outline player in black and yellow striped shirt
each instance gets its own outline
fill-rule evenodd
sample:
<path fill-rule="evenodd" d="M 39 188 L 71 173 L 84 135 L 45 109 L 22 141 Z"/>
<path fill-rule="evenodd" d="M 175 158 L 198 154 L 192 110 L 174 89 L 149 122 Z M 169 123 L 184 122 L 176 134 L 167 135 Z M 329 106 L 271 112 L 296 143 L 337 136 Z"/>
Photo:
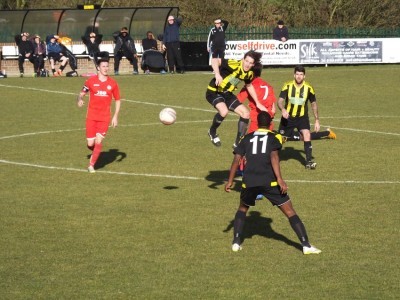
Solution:
<path fill-rule="evenodd" d="M 234 112 L 240 116 L 238 124 L 238 131 L 236 140 L 234 146 L 238 143 L 239 139 L 246 134 L 250 115 L 249 110 L 237 98 L 233 93 L 240 81 L 244 81 L 247 89 L 249 93 L 255 101 L 258 108 L 262 111 L 266 111 L 266 108 L 258 100 L 257 95 L 251 83 L 254 78 L 252 69 L 256 64 L 260 64 L 262 54 L 254 51 L 250 51 L 245 54 L 243 59 L 239 60 L 212 58 L 212 65 L 215 76 L 210 82 L 206 94 L 206 98 L 209 103 L 217 109 L 218 113 L 214 116 L 213 121 L 208 133 L 212 143 L 216 146 L 221 146 L 221 142 L 217 134 L 217 129 L 228 114 L 229 110 Z"/>
<path fill-rule="evenodd" d="M 316 164 L 312 159 L 312 150 L 310 128 L 310 123 L 308 115 L 308 102 L 310 102 L 315 119 L 315 123 L 314 128 L 317 133 L 320 128 L 318 109 L 315 93 L 313 87 L 305 81 L 305 68 L 302 66 L 296 66 L 294 70 L 294 80 L 285 83 L 281 91 L 278 101 L 278 108 L 282 111 L 282 116 L 279 128 L 279 133 L 286 137 L 291 137 L 295 128 L 302 134 L 304 142 L 304 148 L 306 155 L 306 162 L 305 167 L 308 169 L 316 169 Z"/>

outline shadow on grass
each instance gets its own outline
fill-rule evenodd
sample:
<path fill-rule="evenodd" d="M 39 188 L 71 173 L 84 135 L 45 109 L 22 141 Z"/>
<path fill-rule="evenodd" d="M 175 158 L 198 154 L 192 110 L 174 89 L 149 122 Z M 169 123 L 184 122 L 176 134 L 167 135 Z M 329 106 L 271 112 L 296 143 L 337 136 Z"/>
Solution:
<path fill-rule="evenodd" d="M 206 177 L 205 179 L 213 183 L 207 186 L 212 189 L 217 189 L 221 185 L 223 189 L 228 180 L 229 174 L 229 170 L 220 170 L 218 171 L 209 171 L 209 173 Z M 234 181 L 234 185 L 231 190 L 240 191 L 241 189 L 241 177 L 237 177 Z"/>
<path fill-rule="evenodd" d="M 297 161 L 303 165 L 304 165 L 306 161 L 304 156 L 303 155 L 305 154 L 304 150 L 298 150 L 291 147 L 284 146 L 280 152 L 279 151 L 280 160 L 283 161 L 287 161 L 291 159 L 297 160 Z"/>
<path fill-rule="evenodd" d="M 127 154 L 124 152 L 120 152 L 119 149 L 109 149 L 109 151 L 107 152 L 101 152 L 101 153 L 96 163 L 96 169 L 100 169 L 105 167 L 105 166 L 114 162 L 119 162 L 126 158 Z M 90 159 L 90 155 L 88 155 L 88 159 Z"/>
<path fill-rule="evenodd" d="M 246 239 L 250 239 L 254 236 L 258 235 L 263 237 L 280 241 L 301 251 L 303 250 L 301 244 L 296 242 L 289 239 L 285 236 L 276 232 L 272 229 L 271 224 L 274 221 L 270 218 L 262 217 L 260 212 L 256 211 L 250 211 L 246 218 L 243 230 L 242 237 L 242 244 Z M 233 219 L 223 232 L 228 232 L 233 229 L 234 220 Z M 267 201 L 266 199 L 262 201 Z"/>

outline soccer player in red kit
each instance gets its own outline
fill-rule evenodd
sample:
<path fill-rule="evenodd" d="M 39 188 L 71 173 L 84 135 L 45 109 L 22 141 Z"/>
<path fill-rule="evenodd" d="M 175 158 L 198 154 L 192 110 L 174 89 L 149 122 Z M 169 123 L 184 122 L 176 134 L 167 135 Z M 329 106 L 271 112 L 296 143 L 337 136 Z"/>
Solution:
<path fill-rule="evenodd" d="M 79 108 L 85 105 L 83 98 L 90 91 L 90 95 L 88 105 L 86 121 L 86 130 L 87 146 L 92 152 L 89 164 L 88 170 L 91 174 L 95 172 L 94 166 L 101 152 L 102 146 L 102 142 L 106 135 L 111 120 L 111 126 L 115 128 L 118 124 L 118 116 L 121 104 L 119 87 L 116 81 L 108 76 L 109 66 L 109 61 L 106 59 L 99 59 L 97 62 L 97 75 L 90 78 L 86 81 L 78 97 L 77 102 Z M 113 117 L 111 119 L 111 105 L 113 97 L 115 101 L 115 108 Z"/>
<path fill-rule="evenodd" d="M 253 67 L 253 71 L 255 78 L 252 82 L 254 88 L 257 94 L 259 100 L 261 104 L 265 106 L 272 119 L 276 111 L 275 105 L 276 99 L 274 92 L 273 87 L 261 78 L 262 64 L 257 64 Z M 258 125 L 257 116 L 262 111 L 258 109 L 255 102 L 244 87 L 237 96 L 238 100 L 242 103 L 244 103 L 246 99 L 249 99 L 250 119 L 250 125 L 248 129 L 248 133 L 252 133 L 258 129 Z M 272 121 L 269 129 L 273 131 L 273 124 Z"/>

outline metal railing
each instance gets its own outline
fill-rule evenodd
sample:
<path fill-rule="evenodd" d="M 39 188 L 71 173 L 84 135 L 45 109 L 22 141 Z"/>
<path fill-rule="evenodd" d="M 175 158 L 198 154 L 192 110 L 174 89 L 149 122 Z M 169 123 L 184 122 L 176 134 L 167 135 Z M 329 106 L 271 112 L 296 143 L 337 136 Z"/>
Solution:
<path fill-rule="evenodd" d="M 341 38 L 381 38 L 400 37 L 400 27 L 396 28 L 364 28 L 360 29 L 352 28 L 289 28 L 289 37 L 292 39 L 318 39 Z M 248 27 L 244 28 L 231 26 L 227 28 L 226 36 L 227 40 L 231 40 L 272 39 L 272 35 L 273 27 Z M 211 27 L 196 27 L 188 28 L 182 27 L 180 33 L 181 41 L 206 41 Z"/>

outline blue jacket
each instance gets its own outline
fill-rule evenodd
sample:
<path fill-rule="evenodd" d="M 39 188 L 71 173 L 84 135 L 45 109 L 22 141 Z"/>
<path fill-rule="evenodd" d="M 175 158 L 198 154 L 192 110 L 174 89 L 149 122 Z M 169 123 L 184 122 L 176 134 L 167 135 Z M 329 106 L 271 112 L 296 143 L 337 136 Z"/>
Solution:
<path fill-rule="evenodd" d="M 180 41 L 179 36 L 179 30 L 180 26 L 182 23 L 182 18 L 176 18 L 174 23 L 170 25 L 171 24 L 167 24 L 164 32 L 163 39 L 163 44 L 165 44 L 171 42 L 178 42 Z"/>
<path fill-rule="evenodd" d="M 50 35 L 46 37 L 47 51 L 47 53 L 64 53 L 62 46 L 57 42 L 51 43 L 50 39 L 54 37 L 54 35 Z"/>

